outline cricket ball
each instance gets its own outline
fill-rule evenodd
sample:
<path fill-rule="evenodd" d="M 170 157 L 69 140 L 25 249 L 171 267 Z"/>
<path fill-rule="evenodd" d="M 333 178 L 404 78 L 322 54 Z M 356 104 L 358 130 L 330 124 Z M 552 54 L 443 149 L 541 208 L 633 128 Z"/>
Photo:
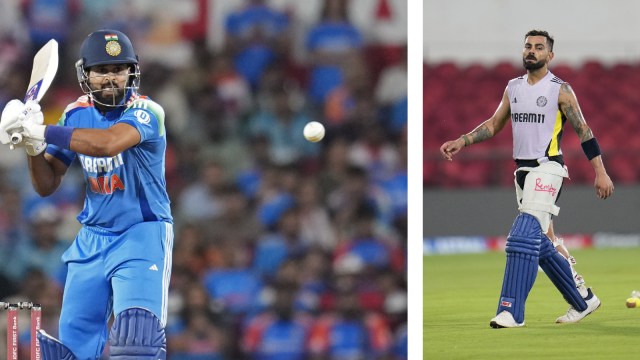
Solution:
<path fill-rule="evenodd" d="M 317 142 L 323 139 L 325 134 L 325 130 L 324 126 L 320 123 L 316 121 L 311 121 L 305 125 L 303 132 L 306 139 L 311 142 Z"/>
<path fill-rule="evenodd" d="M 640 300 L 639 298 L 631 297 L 633 298 L 628 298 L 626 301 L 626 307 L 629 308 L 633 308 L 640 307 Z"/>

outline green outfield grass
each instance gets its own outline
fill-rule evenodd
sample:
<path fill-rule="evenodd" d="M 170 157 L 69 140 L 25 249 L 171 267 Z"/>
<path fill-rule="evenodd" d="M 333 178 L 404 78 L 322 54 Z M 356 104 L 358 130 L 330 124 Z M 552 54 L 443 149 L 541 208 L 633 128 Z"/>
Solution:
<path fill-rule="evenodd" d="M 600 309 L 576 324 L 555 324 L 556 317 L 565 313 L 569 307 L 544 273 L 540 272 L 527 301 L 525 317 L 526 327 L 513 329 L 491 329 L 488 322 L 495 314 L 504 271 L 505 258 L 504 253 L 424 256 L 423 279 L 423 304 L 424 308 L 423 331 L 424 359 L 608 359 L 621 359 L 634 358 L 640 354 L 640 309 L 627 309 L 624 303 L 634 289 L 640 290 L 640 248 L 598 249 L 573 250 L 572 254 L 578 262 L 576 267 L 603 303 Z"/>

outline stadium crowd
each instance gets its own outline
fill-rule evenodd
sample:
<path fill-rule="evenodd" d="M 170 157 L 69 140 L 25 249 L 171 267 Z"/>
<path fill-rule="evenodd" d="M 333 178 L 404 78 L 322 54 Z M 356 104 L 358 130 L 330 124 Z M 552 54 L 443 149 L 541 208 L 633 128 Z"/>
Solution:
<path fill-rule="evenodd" d="M 67 104 L 81 96 L 73 67 L 81 40 L 78 36 L 99 28 L 114 28 L 127 33 L 140 53 L 141 91 L 162 105 L 167 113 L 168 142 L 166 176 L 175 222 L 175 238 L 167 330 L 169 359 L 407 359 L 407 122 L 406 3 L 392 0 L 242 1 L 180 1 L 177 9 L 167 1 L 14 0 L 0 4 L 0 107 L 12 98 L 23 98 L 34 52 L 51 37 L 60 42 L 60 65 L 54 83 L 42 103 L 46 123 L 55 123 Z M 80 167 L 72 166 L 59 191 L 49 198 L 38 198 L 28 182 L 25 153 L 0 148 L 0 300 L 5 301 L 31 301 L 43 304 L 43 328 L 55 336 L 65 269 L 60 259 L 78 228 L 75 217 L 83 205 L 83 181 Z M 307 142 L 301 130 L 311 119 L 325 124 L 327 137 L 319 143 Z M 28 354 L 28 319 L 22 316 L 21 353 Z"/>

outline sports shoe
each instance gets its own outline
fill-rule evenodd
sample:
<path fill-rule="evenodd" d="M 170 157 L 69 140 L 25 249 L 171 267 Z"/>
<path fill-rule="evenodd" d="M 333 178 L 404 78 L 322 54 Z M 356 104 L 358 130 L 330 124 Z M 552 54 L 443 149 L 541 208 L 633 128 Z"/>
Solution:
<path fill-rule="evenodd" d="M 597 297 L 592 291 L 591 288 L 587 288 L 588 295 L 587 297 L 591 296 L 591 298 L 585 301 L 587 304 L 587 309 L 581 312 L 577 311 L 571 306 L 568 310 L 566 314 L 556 319 L 556 323 L 574 323 L 578 322 L 588 315 L 593 312 L 601 306 L 601 302 Z"/>
<path fill-rule="evenodd" d="M 521 327 L 525 325 L 524 321 L 521 323 L 517 323 L 513 317 L 511 313 L 506 310 L 504 310 L 496 316 L 490 321 L 490 326 L 493 328 L 506 328 Z"/>

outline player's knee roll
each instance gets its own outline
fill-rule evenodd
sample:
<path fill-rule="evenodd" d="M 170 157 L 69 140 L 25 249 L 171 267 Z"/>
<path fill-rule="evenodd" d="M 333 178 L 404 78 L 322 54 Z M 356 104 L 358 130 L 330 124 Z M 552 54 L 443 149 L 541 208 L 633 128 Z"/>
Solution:
<path fill-rule="evenodd" d="M 540 247 L 542 234 L 540 224 L 537 218 L 530 214 L 526 213 L 520 213 L 516 218 L 514 222 L 507 238 L 506 249 L 506 253 L 523 253 L 537 257 L 539 256 Z"/>
<path fill-rule="evenodd" d="M 152 313 L 145 309 L 139 308 L 131 308 L 123 311 L 116 316 L 111 330 L 109 339 L 111 359 L 144 360 L 153 360 L 166 359 L 166 339 L 164 327 L 156 316 Z"/>

